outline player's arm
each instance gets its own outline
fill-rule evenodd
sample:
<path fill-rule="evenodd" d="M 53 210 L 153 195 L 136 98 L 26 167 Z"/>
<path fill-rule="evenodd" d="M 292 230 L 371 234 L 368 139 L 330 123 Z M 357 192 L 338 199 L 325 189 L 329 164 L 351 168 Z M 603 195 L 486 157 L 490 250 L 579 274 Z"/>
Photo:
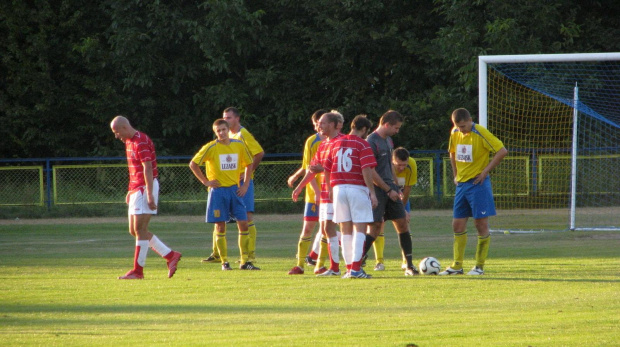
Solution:
<path fill-rule="evenodd" d="M 294 184 L 299 178 L 304 176 L 306 171 L 303 167 L 301 167 L 292 175 L 288 178 L 287 182 L 289 187 L 292 188 L 294 187 Z"/>
<path fill-rule="evenodd" d="M 497 151 L 493 157 L 493 158 L 489 163 L 483 170 L 475 179 L 472 184 L 477 184 L 483 182 L 486 178 L 487 177 L 489 172 L 495 168 L 503 159 L 508 153 L 508 152 L 505 147 L 502 147 L 501 149 Z"/>
<path fill-rule="evenodd" d="M 362 169 L 362 176 L 363 174 L 364 181 L 369 190 L 369 192 L 371 203 L 373 209 L 378 206 L 378 201 L 375 192 L 374 185 L 373 181 L 374 182 L 373 178 L 376 173 L 374 169 L 370 167 L 366 167 Z"/>
<path fill-rule="evenodd" d="M 147 198 L 148 205 L 151 210 L 156 210 L 157 206 L 154 199 L 153 192 L 153 170 L 151 161 L 142 162 L 143 169 L 145 182 L 146 186 Z"/>
<path fill-rule="evenodd" d="M 411 187 L 413 186 L 406 185 L 403 189 L 401 199 L 405 206 L 409 199 L 409 195 L 411 191 Z"/>
<path fill-rule="evenodd" d="M 396 201 L 400 198 L 400 194 L 396 191 L 391 188 L 380 176 L 373 168 L 371 175 L 372 175 L 372 182 L 378 187 L 384 191 L 385 191 L 388 196 L 391 200 Z"/>
<path fill-rule="evenodd" d="M 251 176 L 252 174 L 252 164 L 247 165 L 244 170 L 243 182 L 244 182 L 242 186 L 238 188 L 237 192 L 237 196 L 242 197 L 246 194 L 249 188 Z"/>
<path fill-rule="evenodd" d="M 192 172 L 194 175 L 204 186 L 216 188 L 220 186 L 220 185 L 219 181 L 215 180 L 209 181 L 202 171 L 199 165 L 194 162 L 195 161 L 190 161 L 189 167 Z"/>
<path fill-rule="evenodd" d="M 306 171 L 305 175 L 301 181 L 294 190 L 292 194 L 292 198 L 294 202 L 297 202 L 297 199 L 303 188 L 310 182 L 315 179 L 316 174 L 310 171 Z"/>
<path fill-rule="evenodd" d="M 251 166 L 250 165 L 251 173 L 252 173 L 256 170 L 263 158 L 266 152 L 262 151 L 253 156 L 253 162 Z M 251 175 L 250 176 L 251 178 Z"/>
<path fill-rule="evenodd" d="M 456 177 L 457 177 L 457 170 L 456 159 L 456 155 L 454 152 L 450 152 L 450 162 L 452 169 L 453 177 L 453 181 L 455 185 L 458 184 Z"/>

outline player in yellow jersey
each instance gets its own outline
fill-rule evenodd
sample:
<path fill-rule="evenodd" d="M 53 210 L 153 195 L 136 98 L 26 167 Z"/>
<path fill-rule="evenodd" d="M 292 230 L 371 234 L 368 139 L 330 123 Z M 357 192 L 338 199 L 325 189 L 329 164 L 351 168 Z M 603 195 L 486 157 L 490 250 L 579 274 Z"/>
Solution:
<path fill-rule="evenodd" d="M 411 210 L 409 198 L 411 189 L 417 182 L 417 165 L 414 159 L 410 156 L 408 151 L 402 147 L 397 147 L 392 153 L 392 165 L 396 174 L 397 183 L 401 191 L 401 200 L 405 206 L 407 223 L 409 224 L 411 216 Z M 383 223 L 379 235 L 373 244 L 376 260 L 375 271 L 381 271 L 385 270 L 383 254 L 385 242 L 384 233 L 384 227 L 385 223 Z M 406 270 L 406 260 L 403 260 L 403 264 L 402 268 Z"/>
<path fill-rule="evenodd" d="M 317 265 L 317 272 L 323 272 L 327 270 L 322 264 L 316 264 L 318 253 L 327 254 L 327 250 L 320 252 L 311 252 L 317 254 L 314 257 L 310 255 L 306 257 L 312 241 L 312 233 L 319 219 L 319 206 L 317 198 L 320 192 L 321 175 L 317 175 L 306 187 L 305 194 L 305 205 L 302 230 L 297 247 L 297 265 L 288 273 L 292 275 L 297 274 L 303 274 L 304 270 L 304 260 L 310 265 Z M 320 143 L 324 140 L 325 136 L 321 134 L 318 126 L 320 117 L 330 111 L 321 109 L 314 112 L 311 118 L 316 133 L 307 138 L 304 147 L 302 165 L 294 174 L 289 177 L 287 182 L 290 188 L 295 188 L 294 184 L 299 178 L 304 177 L 312 159 L 317 151 Z M 324 244 L 326 249 L 327 242 L 321 242 L 322 237 L 321 232 L 317 232 L 317 238 L 320 244 Z"/>
<path fill-rule="evenodd" d="M 466 225 L 469 217 L 473 217 L 478 234 L 478 240 L 476 252 L 476 265 L 466 274 L 471 275 L 484 275 L 484 266 L 488 253 L 490 241 L 488 218 L 496 214 L 489 172 L 499 164 L 508 152 L 501 141 L 485 128 L 474 123 L 469 112 L 462 107 L 453 111 L 452 116 L 453 127 L 450 138 L 448 149 L 456 187 L 452 223 L 454 235 L 453 251 L 454 257 L 453 264 L 438 275 L 454 275 L 463 274 L 463 261 L 467 238 Z M 492 160 L 489 160 L 489 153 L 494 153 Z"/>
<path fill-rule="evenodd" d="M 231 216 L 235 217 L 239 230 L 239 244 L 241 259 L 240 270 L 260 270 L 249 261 L 249 238 L 247 213 L 243 198 L 247 193 L 250 185 L 250 179 L 252 164 L 252 158 L 247 147 L 242 141 L 229 138 L 229 125 L 224 119 L 217 119 L 213 125 L 213 129 L 217 136 L 217 140 L 209 142 L 198 151 L 190 162 L 189 167 L 198 180 L 209 189 L 208 196 L 206 222 L 215 223 L 216 235 L 216 243 L 222 266 L 222 270 L 231 270 L 227 257 L 227 246 L 225 225 Z M 206 168 L 206 177 L 199 166 L 203 164 Z M 240 185 L 240 176 L 243 172 L 244 183 Z"/>
<path fill-rule="evenodd" d="M 262 160 L 265 153 L 262 147 L 250 132 L 240 124 L 240 113 L 238 109 L 233 107 L 228 107 L 223 112 L 223 119 L 227 121 L 230 127 L 230 138 L 242 141 L 248 148 L 253 158 L 253 164 L 251 167 L 251 176 L 248 191 L 243 198 L 247 210 L 248 226 L 250 235 L 249 252 L 249 257 L 250 261 L 255 261 L 256 239 L 256 228 L 253 219 L 253 215 L 255 210 L 254 205 L 254 172 Z M 202 262 L 214 262 L 219 260 L 219 255 L 214 243 L 213 249 L 213 253 L 207 258 Z M 214 241 L 216 231 L 214 229 Z"/>

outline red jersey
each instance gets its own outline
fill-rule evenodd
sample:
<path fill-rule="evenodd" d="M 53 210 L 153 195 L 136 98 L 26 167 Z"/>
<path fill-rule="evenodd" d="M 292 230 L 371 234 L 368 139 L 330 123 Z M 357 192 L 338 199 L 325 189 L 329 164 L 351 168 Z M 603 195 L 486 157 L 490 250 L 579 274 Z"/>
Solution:
<path fill-rule="evenodd" d="M 325 161 L 324 169 L 330 173 L 330 183 L 332 187 L 338 185 L 346 184 L 366 186 L 362 172 L 363 168 L 372 168 L 377 166 L 373 151 L 367 141 L 356 135 L 346 135 L 332 141 L 330 148 L 330 152 Z"/>
<path fill-rule="evenodd" d="M 338 135 L 332 139 L 327 138 L 321 142 L 310 164 L 313 165 L 320 165 L 324 168 L 326 168 L 325 162 L 330 152 L 331 143 L 337 139 L 344 136 L 342 133 L 338 133 Z M 321 180 L 320 203 L 333 203 L 329 197 L 329 192 L 327 188 L 325 180 Z"/>
<path fill-rule="evenodd" d="M 154 145 L 150 138 L 144 133 L 137 131 L 132 138 L 125 141 L 126 151 L 130 180 L 128 190 L 133 191 L 146 186 L 144 175 L 144 168 L 142 164 L 144 162 L 152 162 L 153 177 L 154 179 L 158 177 L 158 172 L 156 160 L 156 155 Z"/>

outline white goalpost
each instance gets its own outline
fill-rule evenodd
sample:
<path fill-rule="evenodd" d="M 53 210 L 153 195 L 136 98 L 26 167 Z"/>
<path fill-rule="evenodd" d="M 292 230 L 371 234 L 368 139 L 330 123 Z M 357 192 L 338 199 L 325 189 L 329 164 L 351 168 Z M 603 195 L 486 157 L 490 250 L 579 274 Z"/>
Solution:
<path fill-rule="evenodd" d="M 534 232 L 548 230 L 620 230 L 620 53 L 586 53 L 582 54 L 558 54 L 479 56 L 479 122 L 502 140 L 510 154 L 495 171 L 492 182 L 498 210 L 502 213 L 522 214 L 525 218 L 517 225 L 502 225 L 502 218 L 493 221 L 493 231 Z"/>

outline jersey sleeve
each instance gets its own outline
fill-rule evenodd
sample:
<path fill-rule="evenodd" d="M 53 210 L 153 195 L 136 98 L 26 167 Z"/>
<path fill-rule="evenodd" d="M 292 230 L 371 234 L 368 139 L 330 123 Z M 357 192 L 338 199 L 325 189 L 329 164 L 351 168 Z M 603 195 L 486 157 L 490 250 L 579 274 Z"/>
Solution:
<path fill-rule="evenodd" d="M 254 156 L 264 151 L 262 147 L 254 137 L 251 133 L 244 128 L 242 128 L 241 131 L 243 139 L 251 155 Z"/>
<path fill-rule="evenodd" d="M 208 149 L 214 144 L 211 142 L 202 147 L 194 156 L 191 161 L 195 163 L 195 164 L 200 165 L 204 164 L 207 160 L 207 155 Z"/>
<path fill-rule="evenodd" d="M 411 172 L 409 176 L 408 175 L 407 180 L 405 183 L 406 186 L 412 186 L 416 184 L 417 182 L 417 165 L 416 160 L 410 157 L 408 162 L 408 166 L 410 167 Z"/>

